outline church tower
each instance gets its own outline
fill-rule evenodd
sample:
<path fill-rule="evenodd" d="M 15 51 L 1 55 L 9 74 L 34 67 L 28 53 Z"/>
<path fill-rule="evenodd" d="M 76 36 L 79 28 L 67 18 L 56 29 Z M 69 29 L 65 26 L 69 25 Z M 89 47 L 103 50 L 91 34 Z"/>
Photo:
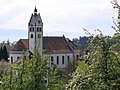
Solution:
<path fill-rule="evenodd" d="M 28 24 L 28 33 L 29 45 L 29 49 L 32 53 L 34 50 L 38 50 L 42 57 L 43 45 L 43 23 L 41 18 L 40 13 L 38 15 L 37 10 L 35 5 L 34 13 L 32 14 Z"/>

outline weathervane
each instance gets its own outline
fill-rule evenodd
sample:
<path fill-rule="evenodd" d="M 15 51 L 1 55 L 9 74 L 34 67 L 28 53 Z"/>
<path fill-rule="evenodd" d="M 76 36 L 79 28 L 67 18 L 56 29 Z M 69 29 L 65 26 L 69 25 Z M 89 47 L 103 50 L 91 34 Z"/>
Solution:
<path fill-rule="evenodd" d="M 35 1 L 35 7 L 36 5 L 36 0 Z"/>

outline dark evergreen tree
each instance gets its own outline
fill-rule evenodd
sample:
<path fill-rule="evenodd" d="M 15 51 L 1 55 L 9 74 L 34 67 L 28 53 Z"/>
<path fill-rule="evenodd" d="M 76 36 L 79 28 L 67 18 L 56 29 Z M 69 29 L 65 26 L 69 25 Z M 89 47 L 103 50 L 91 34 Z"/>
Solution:
<path fill-rule="evenodd" d="M 10 49 L 10 42 L 11 41 L 7 40 L 6 47 L 9 52 Z"/>
<path fill-rule="evenodd" d="M 3 52 L 2 54 L 3 50 L 1 46 L 0 51 L 0 62 L 3 58 Z"/>
<path fill-rule="evenodd" d="M 9 56 L 6 46 L 4 46 L 3 49 L 2 54 L 2 58 L 6 61 L 8 62 L 9 60 L 8 61 Z"/>
<path fill-rule="evenodd" d="M 1 56 L 2 53 L 0 48 L 0 61 L 2 58 L 2 54 Z"/>

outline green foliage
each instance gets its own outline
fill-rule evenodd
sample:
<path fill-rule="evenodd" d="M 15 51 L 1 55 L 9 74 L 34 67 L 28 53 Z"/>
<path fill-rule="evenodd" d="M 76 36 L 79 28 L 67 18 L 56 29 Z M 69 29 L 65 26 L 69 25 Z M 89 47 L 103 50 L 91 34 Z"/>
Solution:
<path fill-rule="evenodd" d="M 9 60 L 8 61 L 9 56 L 6 46 L 4 46 L 2 52 L 2 58 L 6 61 L 8 62 Z"/>
<path fill-rule="evenodd" d="M 48 68 L 47 59 L 45 58 L 43 59 L 41 58 L 39 53 L 38 52 L 34 52 L 33 57 L 31 59 L 27 58 L 27 59 L 25 58 L 22 60 L 20 64 L 15 65 L 11 65 L 8 71 L 5 73 L 3 78 L 1 78 L 1 80 L 3 83 L 4 84 L 3 87 L 5 90 L 46 90 L 46 83 L 45 85 L 44 81 L 47 76 L 48 71 L 47 73 Z"/>
<path fill-rule="evenodd" d="M 0 49 L 0 60 L 2 60 L 2 46 Z"/>
<path fill-rule="evenodd" d="M 36 51 L 37 52 L 34 52 L 32 56 L 30 57 L 32 58 L 27 57 L 23 57 L 23 60 L 18 64 L 12 64 L 4 70 L 3 69 L 4 73 L 1 73 L 0 81 L 2 82 L 0 89 L 1 90 L 3 89 L 8 90 L 61 90 L 63 89 L 65 84 L 64 81 L 63 77 L 64 73 L 63 73 L 64 71 L 59 68 L 58 69 L 56 65 L 52 65 L 52 67 L 49 67 L 48 60 L 47 58 L 41 58 L 40 54 Z M 45 83 L 45 80 L 48 80 L 48 83 Z"/>
<path fill-rule="evenodd" d="M 4 75 L 9 68 L 10 64 L 9 63 L 4 61 L 3 59 L 1 62 L 0 60 L 0 76 L 2 79 Z"/>
<path fill-rule="evenodd" d="M 113 7 L 114 8 L 118 10 L 118 16 L 116 22 L 114 19 L 113 22 L 115 26 L 112 26 L 112 27 L 116 32 L 113 37 L 114 40 L 120 43 L 120 6 L 117 1 L 114 1 L 113 3 L 112 1 Z"/>
<path fill-rule="evenodd" d="M 3 46 L 3 49 L 1 46 L 0 51 L 0 60 L 5 60 L 6 62 L 10 61 L 7 59 L 9 58 L 9 54 L 7 50 L 6 46 Z"/>
<path fill-rule="evenodd" d="M 87 54 L 85 55 L 84 56 L 84 61 L 82 62 L 81 63 L 73 74 L 72 77 L 73 77 L 70 81 L 66 86 L 66 90 L 114 90 L 112 89 L 116 90 L 120 89 L 119 86 L 120 88 L 120 58 L 110 50 L 110 47 L 108 43 L 108 38 L 100 34 L 101 35 L 97 35 L 91 39 L 90 45 L 89 45 Z"/>
<path fill-rule="evenodd" d="M 50 90 L 62 90 L 64 85 L 63 76 L 61 75 L 65 74 L 63 72 L 63 70 L 62 70 L 55 65 L 53 64 L 51 68 L 49 70 L 49 78 L 48 76 L 49 83 L 47 89 Z"/>

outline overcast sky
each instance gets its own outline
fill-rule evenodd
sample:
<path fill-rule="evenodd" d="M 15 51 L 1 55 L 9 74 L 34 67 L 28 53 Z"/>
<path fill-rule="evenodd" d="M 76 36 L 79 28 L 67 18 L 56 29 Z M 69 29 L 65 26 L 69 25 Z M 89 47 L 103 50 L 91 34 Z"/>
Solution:
<path fill-rule="evenodd" d="M 66 38 L 70 38 L 70 39 L 74 38 L 78 38 L 80 36 L 86 36 L 86 35 L 83 29 L 84 28 L 88 29 L 93 34 L 95 29 L 99 29 L 106 35 L 112 35 L 114 34 L 114 30 L 110 27 L 114 25 L 112 21 L 112 17 L 116 18 L 117 16 L 117 10 L 116 10 L 112 8 L 112 4 L 110 2 L 113 0 L 37 0 L 36 3 L 36 7 L 42 18 L 44 26 L 44 36 L 61 36 L 64 34 Z M 27 38 L 28 24 L 28 22 L 34 10 L 35 6 L 35 0 L 0 0 L 0 11 L 1 9 L 0 16 L 0 42 L 4 40 L 8 40 L 8 38 L 11 42 L 19 40 L 21 38 Z"/>

